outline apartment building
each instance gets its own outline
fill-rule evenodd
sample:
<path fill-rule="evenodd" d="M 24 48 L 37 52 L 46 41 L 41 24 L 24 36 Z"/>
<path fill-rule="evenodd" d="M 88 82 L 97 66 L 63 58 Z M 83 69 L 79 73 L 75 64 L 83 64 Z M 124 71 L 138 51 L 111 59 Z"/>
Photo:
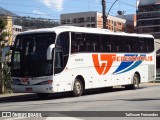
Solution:
<path fill-rule="evenodd" d="M 126 23 L 125 28 L 126 26 L 125 31 L 128 33 L 132 33 L 136 32 L 136 22 L 137 24 L 136 19 L 136 14 L 126 14 L 128 15 L 123 14 L 122 15 L 118 15 L 115 17 L 121 18 L 126 20 Z"/>
<path fill-rule="evenodd" d="M 87 12 L 73 13 L 65 14 L 61 14 L 60 18 L 61 20 L 61 24 L 64 25 L 68 25 L 84 27 L 102 28 L 103 28 L 103 24 L 102 13 L 98 12 L 96 12 L 92 11 L 94 12 Z M 126 20 L 124 19 L 112 16 L 109 15 L 106 22 L 107 22 L 107 26 L 105 27 L 111 31 L 118 32 L 118 31 L 122 32 L 126 32 Z"/>
<path fill-rule="evenodd" d="M 137 32 L 140 33 L 152 34 L 156 39 L 160 39 L 160 0 L 137 0 L 137 8 L 138 6 L 137 13 Z"/>

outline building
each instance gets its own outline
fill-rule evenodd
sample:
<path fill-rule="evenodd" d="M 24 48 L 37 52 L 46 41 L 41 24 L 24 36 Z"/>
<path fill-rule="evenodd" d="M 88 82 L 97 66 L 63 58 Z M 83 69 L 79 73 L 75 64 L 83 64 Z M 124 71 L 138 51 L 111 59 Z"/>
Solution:
<path fill-rule="evenodd" d="M 5 31 L 6 32 L 8 33 L 8 37 L 7 35 L 6 40 L 9 42 L 6 44 L 11 45 L 12 41 L 12 28 L 13 22 L 12 21 L 12 17 L 7 15 L 0 15 L 0 18 L 6 21 L 7 25 Z"/>
<path fill-rule="evenodd" d="M 136 22 L 137 24 L 136 19 L 136 14 L 130 14 L 126 15 L 122 14 L 121 15 L 117 15 L 116 17 L 121 18 L 126 20 L 126 24 L 125 27 L 126 25 L 125 31 L 129 33 L 135 33 L 136 31 Z"/>
<path fill-rule="evenodd" d="M 137 8 L 138 6 L 137 13 L 137 32 L 140 33 L 152 34 L 156 39 L 160 39 L 160 0 L 137 0 Z"/>
<path fill-rule="evenodd" d="M 102 13 L 96 12 L 92 11 L 94 12 L 87 12 L 73 13 L 65 14 L 61 14 L 60 18 L 61 20 L 61 24 L 64 25 L 68 25 L 84 27 L 102 28 L 103 28 L 103 24 Z M 127 32 L 126 29 L 126 20 L 124 19 L 112 16 L 109 15 L 107 19 L 107 26 L 105 27 L 111 31 L 118 32 L 116 31 Z"/>
<path fill-rule="evenodd" d="M 126 23 L 126 20 L 124 19 L 113 16 L 108 15 L 107 20 L 107 24 L 106 22 L 107 27 L 105 27 L 111 31 L 118 32 L 125 32 L 126 25 L 125 27 Z M 103 24 L 102 13 L 98 13 L 98 22 L 97 27 L 99 28 L 103 28 Z"/>
<path fill-rule="evenodd" d="M 22 32 L 22 26 L 17 25 L 13 25 L 12 30 L 12 38 L 13 36 L 12 40 L 12 44 L 13 44 L 17 34 L 21 32 Z"/>

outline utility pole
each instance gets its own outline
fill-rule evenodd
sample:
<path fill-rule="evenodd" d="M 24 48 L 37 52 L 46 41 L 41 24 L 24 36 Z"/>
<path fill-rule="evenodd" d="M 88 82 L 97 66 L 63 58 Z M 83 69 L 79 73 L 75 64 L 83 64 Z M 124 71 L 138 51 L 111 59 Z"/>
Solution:
<path fill-rule="evenodd" d="M 106 20 L 107 22 L 106 13 L 106 0 L 102 0 L 102 12 L 103 24 L 103 28 L 106 29 Z"/>

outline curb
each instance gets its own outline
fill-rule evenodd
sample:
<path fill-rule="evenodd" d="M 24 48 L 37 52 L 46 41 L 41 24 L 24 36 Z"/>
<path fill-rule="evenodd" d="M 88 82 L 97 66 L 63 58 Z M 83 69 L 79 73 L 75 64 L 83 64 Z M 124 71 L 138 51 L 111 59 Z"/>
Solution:
<path fill-rule="evenodd" d="M 35 93 L 12 93 L 10 94 L 0 94 L 0 103 L 8 102 L 12 102 L 10 101 L 15 102 L 16 102 L 24 100 L 29 100 L 30 98 L 35 99 L 37 99 L 37 97 Z M 140 87 L 153 86 L 160 86 L 160 83 L 144 83 L 140 84 Z"/>
<path fill-rule="evenodd" d="M 38 97 L 33 93 L 14 93 L 16 94 L 12 93 L 14 94 L 6 94 L 2 95 L 4 94 L 0 95 L 0 103 L 12 102 L 16 102 L 24 100 L 27 100 L 31 98 L 35 98 L 34 99 Z"/>

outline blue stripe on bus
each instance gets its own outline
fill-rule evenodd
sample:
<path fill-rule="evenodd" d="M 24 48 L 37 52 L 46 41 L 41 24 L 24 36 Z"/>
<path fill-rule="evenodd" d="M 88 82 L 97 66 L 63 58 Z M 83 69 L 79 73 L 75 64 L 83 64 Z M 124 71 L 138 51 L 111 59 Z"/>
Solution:
<path fill-rule="evenodd" d="M 122 62 L 120 65 L 113 74 L 117 73 L 125 69 L 131 65 L 132 65 L 134 61 L 130 61 L 132 62 Z M 138 54 L 131 54 L 133 55 L 129 54 L 125 54 L 127 55 L 124 55 L 124 57 L 131 56 L 136 56 L 137 58 Z"/>
<path fill-rule="evenodd" d="M 127 69 L 126 70 L 122 69 L 125 71 L 120 70 L 123 71 L 116 74 L 119 74 L 124 73 L 129 71 L 139 66 L 143 61 L 141 60 L 136 61 L 132 66 L 131 66 Z M 140 55 L 140 57 L 145 57 L 147 55 Z M 115 73 L 114 71 L 113 75 Z M 126 68 L 126 67 L 125 66 L 125 68 Z"/>

